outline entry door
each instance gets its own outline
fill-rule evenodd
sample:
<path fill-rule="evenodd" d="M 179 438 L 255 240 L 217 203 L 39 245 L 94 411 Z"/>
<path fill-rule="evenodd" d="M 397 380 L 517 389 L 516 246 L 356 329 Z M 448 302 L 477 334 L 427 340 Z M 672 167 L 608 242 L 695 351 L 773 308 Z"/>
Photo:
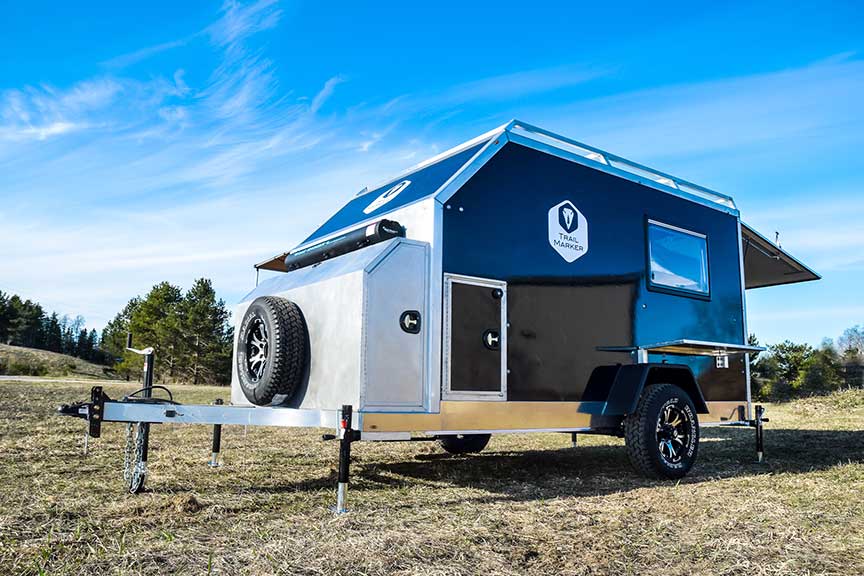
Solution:
<path fill-rule="evenodd" d="M 445 378 L 443 398 L 454 400 L 506 400 L 506 342 L 506 282 L 456 275 L 445 275 L 445 364 L 444 368 Z"/>

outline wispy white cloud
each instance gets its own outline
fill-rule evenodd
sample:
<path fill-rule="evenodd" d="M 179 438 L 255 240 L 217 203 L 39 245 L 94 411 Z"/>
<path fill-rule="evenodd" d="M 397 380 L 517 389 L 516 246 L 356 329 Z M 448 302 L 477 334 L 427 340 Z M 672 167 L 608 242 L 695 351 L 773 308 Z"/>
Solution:
<path fill-rule="evenodd" d="M 327 80 L 321 90 L 315 95 L 309 108 L 311 114 L 317 113 L 319 110 L 330 97 L 333 93 L 337 85 L 345 81 L 341 76 L 336 76 Z"/>
<path fill-rule="evenodd" d="M 209 39 L 213 48 L 221 55 L 221 61 L 203 85 L 189 85 L 182 67 L 166 76 L 142 81 L 120 76 L 108 76 L 80 82 L 63 91 L 47 86 L 29 87 L 0 94 L 0 141 L 44 140 L 78 134 L 75 153 L 49 158 L 56 174 L 82 165 L 81 156 L 93 152 L 87 162 L 98 165 L 105 158 L 98 171 L 126 194 L 179 185 L 224 185 L 252 172 L 270 160 L 305 150 L 333 138 L 335 121 L 317 118 L 317 114 L 343 78 L 337 75 L 329 78 L 312 98 L 297 96 L 279 86 L 273 63 L 250 45 L 254 36 L 277 25 L 281 12 L 274 1 L 262 1 L 250 4 L 226 3 L 219 19 L 202 32 L 189 37 Z M 118 168 L 117 163 L 136 166 L 133 174 Z M 42 171 L 34 169 L 32 177 L 39 181 Z M 0 146 L 0 164 L 8 160 Z M 23 182 L 28 176 L 24 169 L 17 175 Z M 154 51 L 143 51 L 142 58 Z"/>
<path fill-rule="evenodd" d="M 249 4 L 226 3 L 217 21 L 203 32 L 136 52 L 106 63 L 106 74 L 62 89 L 48 85 L 32 86 L 0 93 L 0 170 L 3 174 L 4 205 L 0 218 L 0 274 L 4 290 L 16 290 L 62 311 L 84 313 L 95 326 L 101 326 L 125 300 L 163 278 L 182 284 L 193 276 L 217 277 L 220 290 L 234 300 L 252 286 L 251 264 L 299 240 L 311 224 L 289 209 L 294 200 L 284 186 L 287 159 L 331 138 L 334 121 L 318 118 L 318 113 L 342 78 L 334 75 L 307 99 L 279 86 L 274 64 L 252 45 L 254 36 L 277 25 L 281 12 L 273 1 Z M 122 68 L 158 53 L 175 49 L 182 62 L 182 47 L 192 41 L 207 42 L 221 60 L 205 81 L 190 82 L 180 66 L 145 81 L 122 75 Z M 357 184 L 342 171 L 333 171 L 308 185 L 352 192 Z M 292 182 L 310 182 L 310 172 L 293 169 Z M 313 210 L 330 210 L 332 199 L 310 201 Z M 92 281 L 101 275 L 110 279 L 111 291 Z M 307 189 L 294 189 L 294 198 L 310 194 Z M 53 279 L 63 277 L 62 287 Z"/>
<path fill-rule="evenodd" d="M 11 127 L 0 127 L 0 139 L 17 140 L 23 140 L 34 139 L 42 141 L 50 137 L 69 133 L 81 129 L 86 128 L 87 124 L 76 124 L 69 122 L 61 121 L 57 121 L 46 124 L 38 125 L 29 124 L 25 126 Z"/>
<path fill-rule="evenodd" d="M 65 219 L 47 210 L 34 210 L 25 218 L 10 211 L 0 212 L 0 289 L 28 295 L 63 313 L 80 313 L 87 318 L 89 325 L 101 328 L 131 296 L 142 293 L 163 279 L 187 288 L 195 277 L 212 277 L 222 296 L 232 303 L 254 287 L 255 273 L 251 265 L 295 245 L 356 189 L 358 176 L 364 174 L 365 165 L 358 162 L 331 170 L 297 174 L 288 180 L 283 171 L 265 182 L 233 189 L 233 193 L 206 197 L 174 194 L 169 202 L 124 204 L 113 207 L 109 204 L 88 207 L 87 214 Z M 321 190 L 338 191 L 330 196 L 315 193 Z"/>
<path fill-rule="evenodd" d="M 553 93 L 566 88 L 574 88 L 614 73 L 614 68 L 597 66 L 567 66 L 565 67 L 543 67 L 513 72 L 479 79 L 444 87 L 392 97 L 383 104 L 372 109 L 372 113 L 383 117 L 404 116 L 415 114 L 428 114 L 440 117 L 444 115 L 452 117 L 455 109 L 493 104 L 506 107 L 507 103 L 518 102 L 522 99 L 543 94 Z"/>
<path fill-rule="evenodd" d="M 39 140 L 71 133 L 95 125 L 90 119 L 92 114 L 112 104 L 125 89 L 122 83 L 109 78 L 81 81 L 65 91 L 46 85 L 35 87 L 28 87 L 22 90 L 10 90 L 0 95 L 0 139 L 19 140 L 33 139 Z"/>
<path fill-rule="evenodd" d="M 184 38 L 161 43 L 150 46 L 125 54 L 110 59 L 103 62 L 102 65 L 109 69 L 121 69 L 138 63 L 158 54 L 187 45 L 191 41 L 199 34 L 194 34 Z"/>
<path fill-rule="evenodd" d="M 248 4 L 243 4 L 234 0 L 227 0 L 222 6 L 222 17 L 205 30 L 215 42 L 227 50 L 233 58 L 236 52 L 243 52 L 243 44 L 246 39 L 260 32 L 274 28 L 279 22 L 282 12 L 277 6 L 277 0 L 261 0 Z"/>
<path fill-rule="evenodd" d="M 161 43 L 106 61 L 102 74 L 61 89 L 43 84 L 0 93 L 0 163 L 4 200 L 0 215 L 0 287 L 24 293 L 66 313 L 82 312 L 98 327 L 128 299 L 164 279 L 186 286 L 197 276 L 210 276 L 228 301 L 235 300 L 255 282 L 251 264 L 294 245 L 364 184 L 375 182 L 472 135 L 475 125 L 487 129 L 515 116 L 646 161 L 656 157 L 670 161 L 800 135 L 854 121 L 862 99 L 862 64 L 849 57 L 784 72 L 662 88 L 585 101 L 580 90 L 597 79 L 614 77 L 617 68 L 600 66 L 537 67 L 399 96 L 382 92 L 377 100 L 341 105 L 357 95 L 339 70 L 328 70 L 315 86 L 293 87 L 268 53 L 261 33 L 275 28 L 284 16 L 274 0 L 246 4 L 226 2 L 214 23 L 181 39 Z M 170 51 L 171 63 L 159 76 L 132 78 L 133 64 Z M 211 50 L 218 61 L 212 69 L 183 74 L 197 64 L 183 59 L 191 44 Z M 798 234 L 789 224 L 799 216 L 791 212 L 781 225 L 793 248 Z M 808 257 L 830 251 L 815 242 L 801 248 Z M 836 238 L 859 248 L 855 238 Z"/>
<path fill-rule="evenodd" d="M 864 61 L 846 54 L 806 66 L 782 71 L 648 89 L 581 101 L 568 106 L 529 111 L 539 122 L 554 121 L 560 129 L 601 147 L 650 160 L 718 152 L 756 145 L 762 146 L 820 135 L 820 131 L 831 128 L 835 138 L 862 133 L 864 124 Z M 807 143 L 815 147 L 825 139 L 816 138 Z"/>
<path fill-rule="evenodd" d="M 581 85 L 614 73 L 615 69 L 611 67 L 591 66 L 569 66 L 565 67 L 542 68 L 519 71 L 471 81 L 456 85 L 430 97 L 430 103 L 439 104 L 455 104 L 482 101 L 504 101 Z"/>

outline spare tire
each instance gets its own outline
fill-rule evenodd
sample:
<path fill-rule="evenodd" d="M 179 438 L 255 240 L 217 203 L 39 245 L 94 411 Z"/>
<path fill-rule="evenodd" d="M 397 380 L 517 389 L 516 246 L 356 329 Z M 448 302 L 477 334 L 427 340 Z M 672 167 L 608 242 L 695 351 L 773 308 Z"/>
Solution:
<path fill-rule="evenodd" d="M 269 405 L 277 394 L 285 396 L 288 401 L 301 385 L 306 367 L 308 335 L 306 324 L 300 309 L 295 303 L 283 298 L 266 296 L 257 298 L 249 306 L 240 325 L 237 348 L 236 363 L 240 384 L 246 398 L 255 405 Z"/>

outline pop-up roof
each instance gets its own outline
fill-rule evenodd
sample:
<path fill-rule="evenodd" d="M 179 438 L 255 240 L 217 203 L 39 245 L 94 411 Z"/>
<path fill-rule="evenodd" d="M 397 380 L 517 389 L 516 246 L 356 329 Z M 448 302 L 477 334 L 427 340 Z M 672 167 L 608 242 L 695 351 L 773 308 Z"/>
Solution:
<path fill-rule="evenodd" d="M 466 174 L 470 177 L 506 144 L 512 142 L 591 167 L 738 217 L 738 210 L 731 197 L 647 167 L 584 144 L 513 119 L 507 124 L 453 148 L 411 168 L 399 176 L 356 195 L 294 250 L 280 254 L 256 265 L 258 269 L 285 271 L 284 259 L 289 254 L 312 249 L 346 233 L 380 220 L 393 211 L 432 196 L 443 205 L 464 183 Z M 819 275 L 748 226 L 742 224 L 742 238 L 745 255 L 745 288 L 777 285 L 818 279 Z"/>

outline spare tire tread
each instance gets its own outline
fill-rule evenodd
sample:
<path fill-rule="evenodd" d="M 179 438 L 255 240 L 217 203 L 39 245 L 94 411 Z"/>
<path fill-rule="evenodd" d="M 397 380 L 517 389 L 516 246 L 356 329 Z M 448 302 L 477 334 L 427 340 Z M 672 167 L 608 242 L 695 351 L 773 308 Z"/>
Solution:
<path fill-rule="evenodd" d="M 273 322 L 268 328 L 270 332 L 270 341 L 268 345 L 274 350 L 268 370 L 269 374 L 262 378 L 252 389 L 244 383 L 245 379 L 241 373 L 241 386 L 247 398 L 256 405 L 268 405 L 278 393 L 290 397 L 298 389 L 304 376 L 307 351 L 307 335 L 305 322 L 300 308 L 294 303 L 284 298 L 269 296 L 256 299 L 253 303 L 266 308 Z M 238 370 L 243 372 L 246 368 L 238 363 Z M 240 334 L 241 339 L 245 336 Z"/>
<path fill-rule="evenodd" d="M 302 376 L 306 345 L 305 326 L 299 307 L 294 303 L 284 298 L 266 297 L 265 302 L 271 310 L 279 330 L 274 335 L 273 343 L 277 351 L 286 350 L 283 354 L 275 354 L 271 382 L 276 384 L 276 393 L 289 395 L 294 392 Z"/>

